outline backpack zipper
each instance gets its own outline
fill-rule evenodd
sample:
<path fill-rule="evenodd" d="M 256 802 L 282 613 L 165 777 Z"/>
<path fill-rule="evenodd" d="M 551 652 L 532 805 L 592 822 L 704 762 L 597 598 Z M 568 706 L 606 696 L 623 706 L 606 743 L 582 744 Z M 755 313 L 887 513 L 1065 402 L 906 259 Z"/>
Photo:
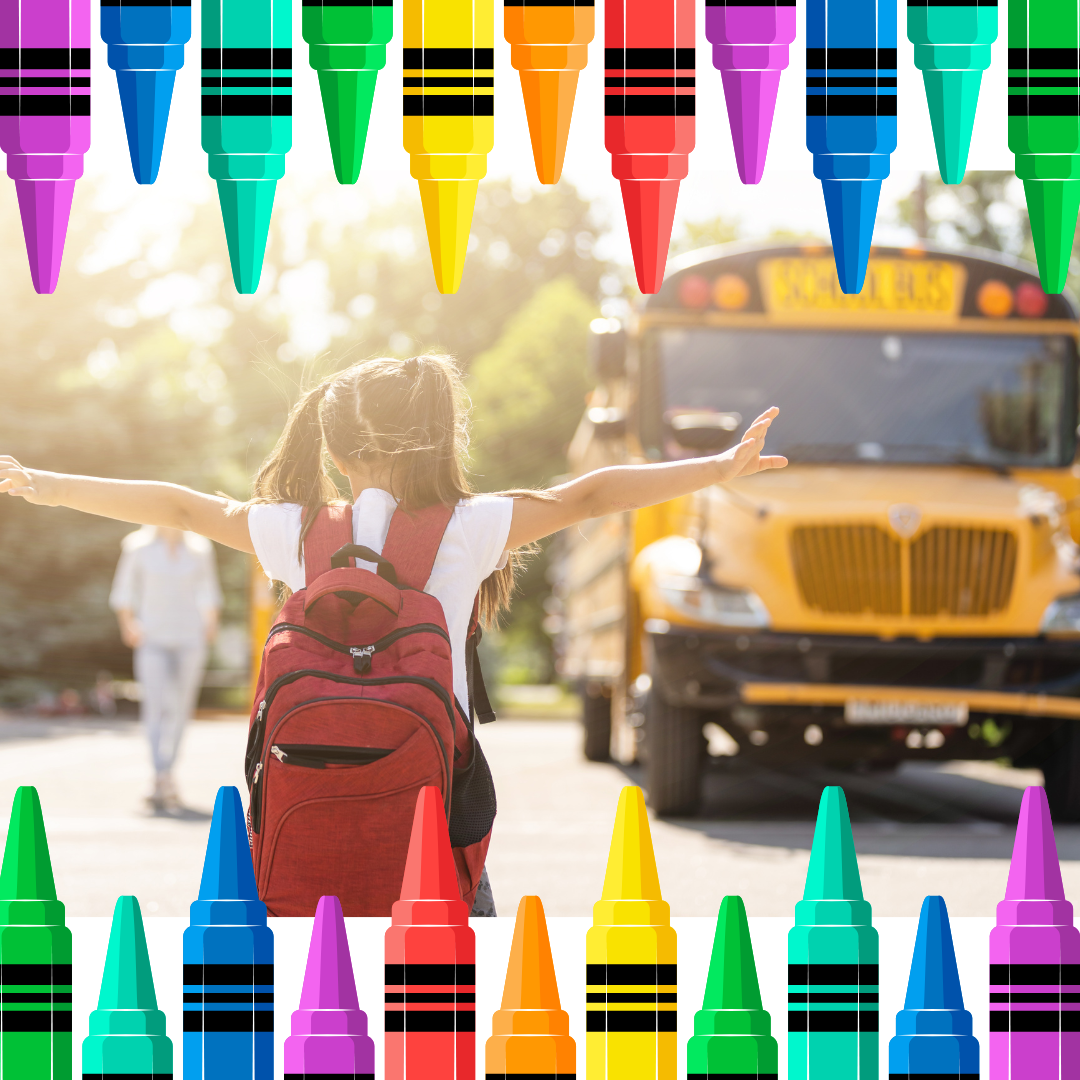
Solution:
<path fill-rule="evenodd" d="M 325 745 L 275 744 L 270 747 L 270 752 L 283 764 L 320 769 L 325 769 L 328 764 L 359 765 L 366 765 L 382 759 L 392 753 L 391 749 L 364 747 Z"/>
<path fill-rule="evenodd" d="M 371 669 L 372 658 L 375 652 L 381 651 L 402 638 L 415 633 L 434 633 L 442 637 L 449 643 L 449 635 L 442 627 L 432 623 L 424 623 L 398 629 L 391 632 L 370 645 L 362 647 L 353 647 L 347 646 L 318 632 L 297 624 L 279 623 L 271 629 L 267 639 L 267 644 L 275 634 L 288 630 L 302 633 L 339 652 L 352 656 L 354 669 L 357 674 L 364 674 Z"/>

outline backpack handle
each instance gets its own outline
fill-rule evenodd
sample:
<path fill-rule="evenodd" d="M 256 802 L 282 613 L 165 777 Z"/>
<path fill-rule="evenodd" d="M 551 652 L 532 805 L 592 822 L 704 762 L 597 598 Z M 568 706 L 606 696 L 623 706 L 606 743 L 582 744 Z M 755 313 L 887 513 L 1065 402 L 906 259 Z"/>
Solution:
<path fill-rule="evenodd" d="M 351 596 L 357 597 L 357 603 L 366 598 L 371 598 L 395 615 L 401 611 L 402 595 L 397 586 L 365 570 L 359 571 L 353 568 L 342 567 L 330 571 L 319 578 L 317 586 L 306 589 L 305 612 L 310 611 L 314 604 L 324 596 L 334 594 L 344 598 Z"/>
<path fill-rule="evenodd" d="M 398 580 L 394 565 L 390 561 L 366 546 L 349 543 L 338 549 L 331 558 L 331 569 L 341 569 L 349 566 L 349 559 L 354 557 L 377 564 L 377 572 L 379 576 L 394 586 L 398 586 Z"/>

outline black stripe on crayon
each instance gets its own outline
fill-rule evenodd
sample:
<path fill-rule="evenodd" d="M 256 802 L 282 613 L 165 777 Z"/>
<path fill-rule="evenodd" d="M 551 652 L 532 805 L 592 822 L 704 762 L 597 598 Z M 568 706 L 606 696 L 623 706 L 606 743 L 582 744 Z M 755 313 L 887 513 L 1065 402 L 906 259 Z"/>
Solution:
<path fill-rule="evenodd" d="M 320 1073 L 316 1074 L 308 1073 L 284 1073 L 284 1080 L 303 1080 L 317 1076 L 319 1080 L 374 1080 L 374 1074 L 348 1073 Z"/>
<path fill-rule="evenodd" d="M 54 1010 L 15 1011 L 7 1010 L 0 1010 L 0 1033 L 27 1033 L 72 1032 L 72 1015 L 70 1011 Z"/>
<path fill-rule="evenodd" d="M 173 1080 L 173 1073 L 142 1073 L 138 1074 L 124 1073 L 96 1073 L 82 1073 L 83 1080 Z"/>
<path fill-rule="evenodd" d="M 1080 964 L 990 964 L 989 969 L 989 983 L 994 985 L 1080 985 Z"/>
<path fill-rule="evenodd" d="M 594 7 L 594 0 L 504 0 L 504 7 L 515 7 L 519 6 L 530 7 L 536 6 L 547 7 Z"/>
<path fill-rule="evenodd" d="M 210 48 L 204 47 L 202 51 L 201 66 L 203 70 L 270 69 L 292 69 L 292 48 Z"/>
<path fill-rule="evenodd" d="M 862 69 L 893 70 L 897 69 L 897 48 L 834 48 L 808 47 L 806 51 L 806 66 L 808 70 Z"/>
<path fill-rule="evenodd" d="M 796 0 L 730 0 L 731 6 L 770 7 L 796 6 Z M 728 6 L 729 0 L 706 0 L 706 7 L 723 7 Z M 764 1077 L 768 1074 L 760 1074 Z"/>
<path fill-rule="evenodd" d="M 609 1010 L 586 1010 L 586 1032 L 632 1033 L 677 1032 L 677 1012 L 673 1010 L 667 1011 Z"/>
<path fill-rule="evenodd" d="M 852 77 L 818 76 L 806 78 L 806 87 L 813 88 L 836 89 L 841 88 L 868 88 L 897 87 L 897 77 L 865 76 Z"/>
<path fill-rule="evenodd" d="M 465 993 L 438 993 L 416 992 L 411 991 L 407 993 L 385 993 L 385 1003 L 390 1004 L 475 1004 L 475 994 Z"/>
<path fill-rule="evenodd" d="M 1013 69 L 1052 69 L 1077 70 L 1080 66 L 1080 51 L 1076 48 L 1008 48 L 1008 68 Z"/>
<path fill-rule="evenodd" d="M 879 995 L 875 993 L 789 993 L 788 1000 L 790 1004 L 810 1003 L 817 1004 L 877 1004 L 879 1000 Z"/>
<path fill-rule="evenodd" d="M 59 48 L 2 48 L 0 52 L 0 69 L 60 69 L 81 70 L 90 68 L 90 48 L 63 49 Z"/>
<path fill-rule="evenodd" d="M 0 998 L 0 1010 L 11 1004 L 70 1004 L 72 1000 L 72 994 L 46 992 L 32 993 L 27 992 L 17 993 L 5 991 Z"/>
<path fill-rule="evenodd" d="M 11 88 L 57 88 L 90 87 L 90 77 L 21 77 L 17 76 L 0 78 L 0 87 Z"/>
<path fill-rule="evenodd" d="M 0 95 L 0 116 L 90 116 L 90 95 Z"/>
<path fill-rule="evenodd" d="M 395 1010 L 384 1012 L 384 1031 L 389 1032 L 475 1032 L 475 1011 L 469 1010 Z"/>
<path fill-rule="evenodd" d="M 446 88 L 489 88 L 494 86 L 494 77 L 408 77 L 403 79 L 403 88 L 439 89 Z"/>
<path fill-rule="evenodd" d="M 879 1015 L 877 1011 L 861 1010 L 815 1010 L 811 1011 L 788 1011 L 788 1028 L 790 1032 L 875 1032 L 879 1030 Z"/>
<path fill-rule="evenodd" d="M 665 116 L 695 116 L 695 97 L 691 95 L 628 95 L 606 94 L 605 99 L 605 116 L 640 116 L 644 117 Z"/>
<path fill-rule="evenodd" d="M 969 7 L 998 7 L 997 0 L 907 0 L 907 7 L 931 7 L 946 6 Z"/>
<path fill-rule="evenodd" d="M 203 89 L 224 88 L 268 88 L 272 87 L 291 88 L 292 84 L 292 77 L 259 77 L 255 76 L 237 77 L 203 76 L 202 81 Z"/>
<path fill-rule="evenodd" d="M 0 985 L 49 985 L 70 987 L 72 982 L 72 964 L 19 964 L 7 963 L 0 965 Z"/>
<path fill-rule="evenodd" d="M 411 984 L 432 985 L 475 986 L 475 964 L 385 964 L 385 985 L 392 986 Z"/>
<path fill-rule="evenodd" d="M 623 70 L 646 69 L 660 70 L 679 69 L 693 69 L 695 65 L 695 48 L 605 48 L 605 68 L 609 70 Z"/>
<path fill-rule="evenodd" d="M 633 77 L 618 76 L 605 78 L 605 87 L 612 88 L 695 88 L 696 81 L 694 77 L 680 77 L 676 78 L 655 76 L 647 77 Z"/>
<path fill-rule="evenodd" d="M 1024 75 L 1025 76 L 1009 76 L 1007 85 L 1011 88 L 1078 88 L 1078 75 L 1058 77 L 1048 77 Z"/>
<path fill-rule="evenodd" d="M 403 98 L 403 116 L 493 116 L 493 95 L 410 95 Z"/>
<path fill-rule="evenodd" d="M 272 1010 L 241 1010 L 184 1010 L 183 1015 L 183 1031 L 188 1032 L 274 1032 L 273 1022 L 274 1014 Z"/>
<path fill-rule="evenodd" d="M 236 986 L 259 985 L 272 985 L 274 980 L 274 964 L 183 964 L 183 978 L 185 986 L 206 985 L 232 985 Z"/>
<path fill-rule="evenodd" d="M 840 986 L 844 985 L 877 986 L 879 978 L 879 968 L 877 964 L 788 964 L 788 983 L 793 986 L 825 985 Z"/>
<path fill-rule="evenodd" d="M 687 1080 L 778 1080 L 778 1074 L 758 1073 L 751 1074 L 723 1073 L 718 1072 L 701 1074 L 687 1073 Z M 948 1080 L 955 1080 L 951 1076 Z"/>
<path fill-rule="evenodd" d="M 202 103 L 201 115 L 205 117 L 222 116 L 292 116 L 292 95 L 210 95 L 204 94 L 201 99 Z"/>
<path fill-rule="evenodd" d="M 186 8 L 191 6 L 191 0 L 168 0 L 101 0 L 101 7 L 182 7 Z"/>
<path fill-rule="evenodd" d="M 591 985 L 677 985 L 677 964 L 586 964 L 586 984 Z"/>
<path fill-rule="evenodd" d="M 1065 1032 L 1080 1032 L 1080 1011 L 1038 1010 L 992 1010 L 989 1015 L 990 1019 L 989 1028 L 990 1032 L 1026 1032 L 1030 1033 Z"/>
<path fill-rule="evenodd" d="M 945 1073 L 889 1073 L 889 1080 L 979 1080 L 979 1074 Z"/>
<path fill-rule="evenodd" d="M 657 993 L 586 993 L 586 1000 L 588 1004 L 647 1004 L 651 1003 L 666 1004 L 677 1004 L 677 994 L 669 993 Z"/>
<path fill-rule="evenodd" d="M 1080 1003 L 1080 993 L 1070 993 L 1052 992 L 1036 993 L 1013 992 L 1009 993 L 990 993 L 989 998 L 991 1003 L 1039 1004 Z"/>
<path fill-rule="evenodd" d="M 355 7 L 359 8 L 379 6 L 392 6 L 393 0 L 302 0 L 301 7 Z"/>
<path fill-rule="evenodd" d="M 1068 117 L 1080 115 L 1080 94 L 1054 95 L 1033 95 L 1012 94 L 1008 95 L 1008 115 L 1021 117 L 1044 116 L 1064 116 Z"/>
<path fill-rule="evenodd" d="M 807 107 L 807 116 L 896 116 L 896 95 L 808 95 L 806 99 Z"/>
<path fill-rule="evenodd" d="M 184 1003 L 229 1004 L 274 1004 L 274 997 L 273 993 L 254 993 L 250 992 L 242 993 L 195 993 L 185 992 L 183 996 Z"/>
<path fill-rule="evenodd" d="M 494 66 L 494 48 L 404 48 L 403 53 L 403 68 L 407 70 L 417 69 L 426 70 L 492 70 Z"/>
<path fill-rule="evenodd" d="M 485 1080 L 576 1080 L 577 1074 L 537 1073 L 528 1073 L 510 1072 L 508 1073 L 485 1073 Z"/>

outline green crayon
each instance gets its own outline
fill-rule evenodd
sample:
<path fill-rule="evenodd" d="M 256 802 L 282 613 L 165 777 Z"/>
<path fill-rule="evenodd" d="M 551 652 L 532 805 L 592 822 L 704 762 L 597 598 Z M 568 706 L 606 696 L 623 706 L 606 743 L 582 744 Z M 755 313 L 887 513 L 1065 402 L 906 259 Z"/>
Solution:
<path fill-rule="evenodd" d="M 393 27 L 393 0 L 367 0 L 363 2 L 343 2 L 339 0 L 302 0 L 302 34 L 309 47 L 309 63 L 318 73 L 322 100 L 336 176 L 340 184 L 355 184 L 361 168 L 377 75 L 386 64 L 386 45 L 391 40 Z"/>
<path fill-rule="evenodd" d="M 1065 287 L 1080 202 L 1080 89 L 1078 82 L 1078 6 L 1076 0 L 1010 0 L 1008 23 L 1008 143 L 1016 158 L 1016 176 L 1023 181 L 1042 286 L 1047 293 L 1060 294 Z"/>
<path fill-rule="evenodd" d="M 291 12 L 288 0 L 202 0 L 202 145 L 209 157 L 209 175 L 216 180 L 235 287 L 239 293 L 253 293 L 259 285 L 277 181 L 284 175 L 285 155 L 292 144 L 292 99 Z"/>
<path fill-rule="evenodd" d="M 941 178 L 945 184 L 961 184 L 965 172 L 983 71 L 990 66 L 992 43 L 997 39 L 998 25 L 997 0 L 952 0 L 942 6 L 937 0 L 907 0 L 907 34 L 914 47 L 915 64 L 922 72 Z"/>
<path fill-rule="evenodd" d="M 57 898 L 39 798 L 35 787 L 22 786 L 15 794 L 0 876 L 0 1080 L 70 1080 L 72 1055 L 71 973 L 72 953 L 71 934 L 65 925 L 65 908 Z"/>
<path fill-rule="evenodd" d="M 726 896 L 720 906 L 702 1009 L 695 1014 L 694 1033 L 687 1044 L 687 1080 L 711 1080 L 752 1076 L 759 1080 L 776 1080 L 778 1073 L 778 1046 L 771 1034 L 771 1017 L 763 1010 L 752 946 L 743 899 L 738 896 Z"/>
<path fill-rule="evenodd" d="M 165 1015 L 158 1008 L 140 908 L 135 896 L 120 896 L 115 906 L 97 1009 L 89 1016 L 89 1034 L 82 1042 L 82 1080 L 101 1080 L 124 1076 L 138 1077 L 142 1080 L 173 1080 L 173 1044 L 165 1034 Z"/>
<path fill-rule="evenodd" d="M 789 1029 L 788 1044 L 788 1080 L 876 1080 L 878 1073 L 878 934 L 871 924 L 871 905 L 864 900 L 844 792 L 838 787 L 826 787 L 822 793 L 802 901 L 795 906 L 795 925 L 788 934 Z"/>

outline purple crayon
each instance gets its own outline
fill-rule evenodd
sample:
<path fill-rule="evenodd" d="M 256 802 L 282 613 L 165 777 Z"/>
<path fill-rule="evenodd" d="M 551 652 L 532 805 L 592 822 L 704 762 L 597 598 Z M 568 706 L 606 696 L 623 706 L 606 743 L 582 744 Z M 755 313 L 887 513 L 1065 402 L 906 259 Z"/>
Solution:
<path fill-rule="evenodd" d="M 336 1080 L 374 1080 L 374 1044 L 368 1033 L 367 1015 L 359 1007 L 350 953 L 341 906 L 337 896 L 322 896 L 317 905 L 299 1009 L 292 1013 L 291 1032 L 284 1045 L 284 1080 L 313 1080 L 317 1077 L 332 1077 Z"/>
<path fill-rule="evenodd" d="M 0 0 L 0 147 L 7 155 L 7 173 L 15 182 L 33 284 L 38 293 L 53 293 L 57 285 L 75 182 L 83 174 L 83 156 L 90 146 L 90 0 Z"/>
<path fill-rule="evenodd" d="M 705 32 L 713 47 L 713 65 L 721 72 L 739 176 L 744 184 L 758 184 L 763 176 L 781 71 L 789 64 L 789 46 L 796 36 L 796 0 L 763 0 L 731 3 L 726 0 L 706 0 Z"/>
<path fill-rule="evenodd" d="M 990 933 L 989 1080 L 1078 1080 L 1080 1076 L 1080 934 L 1073 924 L 1073 905 L 1065 899 L 1051 817 L 1045 791 L 1040 787 L 1028 787 L 1023 797 L 1005 897 L 997 906 L 997 924 Z"/>

